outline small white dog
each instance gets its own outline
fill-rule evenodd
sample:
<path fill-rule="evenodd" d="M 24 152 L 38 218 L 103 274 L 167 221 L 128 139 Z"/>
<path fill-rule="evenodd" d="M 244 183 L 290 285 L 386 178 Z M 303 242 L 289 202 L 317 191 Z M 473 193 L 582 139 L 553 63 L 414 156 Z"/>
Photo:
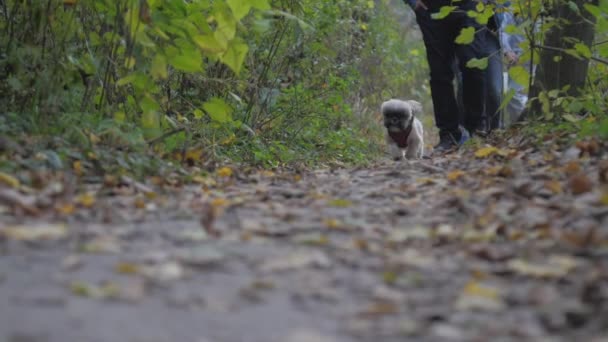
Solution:
<path fill-rule="evenodd" d="M 383 103 L 381 107 L 381 112 L 384 119 L 384 125 L 387 129 L 386 140 L 390 154 L 394 160 L 401 160 L 404 156 L 408 159 L 422 158 L 424 150 L 423 131 L 422 123 L 414 116 L 422 114 L 422 107 L 420 103 L 412 100 L 406 101 L 396 99 L 392 99 Z"/>

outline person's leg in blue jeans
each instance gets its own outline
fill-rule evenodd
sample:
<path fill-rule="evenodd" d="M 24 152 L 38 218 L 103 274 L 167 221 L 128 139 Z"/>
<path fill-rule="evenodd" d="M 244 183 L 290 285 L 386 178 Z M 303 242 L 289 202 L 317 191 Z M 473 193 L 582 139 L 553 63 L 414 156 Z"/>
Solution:
<path fill-rule="evenodd" d="M 492 31 L 486 30 L 487 36 L 486 43 L 488 56 L 488 65 L 486 75 L 486 82 L 487 86 L 486 90 L 485 111 L 485 118 L 489 126 L 489 130 L 497 129 L 502 127 L 502 111 L 499 111 L 503 96 L 503 74 L 500 44 L 497 36 Z"/>

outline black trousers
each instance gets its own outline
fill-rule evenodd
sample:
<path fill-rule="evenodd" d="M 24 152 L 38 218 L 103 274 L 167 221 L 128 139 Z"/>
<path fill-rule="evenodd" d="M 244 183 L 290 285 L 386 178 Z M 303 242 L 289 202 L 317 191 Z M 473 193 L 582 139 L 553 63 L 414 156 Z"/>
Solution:
<path fill-rule="evenodd" d="M 471 0 L 463 0 L 458 2 L 459 8 L 443 19 L 431 19 L 431 13 L 439 10 L 439 8 L 421 9 L 416 11 L 417 22 L 423 35 L 430 72 L 430 81 L 432 100 L 434 107 L 436 125 L 441 133 L 448 132 L 457 137 L 460 137 L 459 124 L 459 117 L 463 117 L 464 128 L 473 131 L 483 126 L 482 117 L 484 110 L 485 88 L 485 70 L 466 67 L 467 62 L 473 58 L 482 58 L 487 56 L 486 37 L 485 28 L 467 15 L 465 11 L 474 9 L 476 3 Z M 463 107 L 464 113 L 459 113 L 454 86 L 454 71 L 452 67 L 457 56 L 458 66 L 462 74 L 463 90 Z M 473 27 L 476 31 L 472 44 L 458 44 L 454 42 L 462 29 L 467 27 Z"/>

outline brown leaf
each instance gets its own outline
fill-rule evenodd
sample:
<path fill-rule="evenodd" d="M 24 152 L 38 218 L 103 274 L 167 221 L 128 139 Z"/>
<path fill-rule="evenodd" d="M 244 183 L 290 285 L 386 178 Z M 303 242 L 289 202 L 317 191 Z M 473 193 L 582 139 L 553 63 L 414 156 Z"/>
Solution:
<path fill-rule="evenodd" d="M 549 190 L 554 194 L 559 194 L 563 192 L 562 186 L 560 182 L 556 180 L 549 180 L 544 183 L 544 187 Z"/>
<path fill-rule="evenodd" d="M 604 184 L 608 184 L 608 160 L 601 160 L 599 164 L 599 171 L 598 169 L 599 179 L 600 183 Z"/>
<path fill-rule="evenodd" d="M 575 161 L 569 161 L 563 168 L 564 172 L 568 175 L 573 175 L 578 173 L 581 171 L 581 167 L 579 162 Z"/>
<path fill-rule="evenodd" d="M 569 178 L 569 186 L 572 193 L 576 195 L 585 193 L 591 191 L 593 187 L 591 180 L 583 173 L 578 173 Z"/>

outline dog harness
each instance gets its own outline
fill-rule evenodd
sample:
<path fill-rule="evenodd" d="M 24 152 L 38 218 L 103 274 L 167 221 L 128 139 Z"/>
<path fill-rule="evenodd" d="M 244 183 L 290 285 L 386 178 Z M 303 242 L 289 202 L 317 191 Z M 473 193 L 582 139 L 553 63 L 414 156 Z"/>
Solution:
<path fill-rule="evenodd" d="M 413 114 L 408 125 L 404 130 L 399 131 L 395 132 L 393 131 L 389 131 L 388 133 L 391 138 L 396 144 L 399 148 L 406 148 L 408 145 L 407 141 L 411 132 L 413 127 L 414 118 Z"/>

